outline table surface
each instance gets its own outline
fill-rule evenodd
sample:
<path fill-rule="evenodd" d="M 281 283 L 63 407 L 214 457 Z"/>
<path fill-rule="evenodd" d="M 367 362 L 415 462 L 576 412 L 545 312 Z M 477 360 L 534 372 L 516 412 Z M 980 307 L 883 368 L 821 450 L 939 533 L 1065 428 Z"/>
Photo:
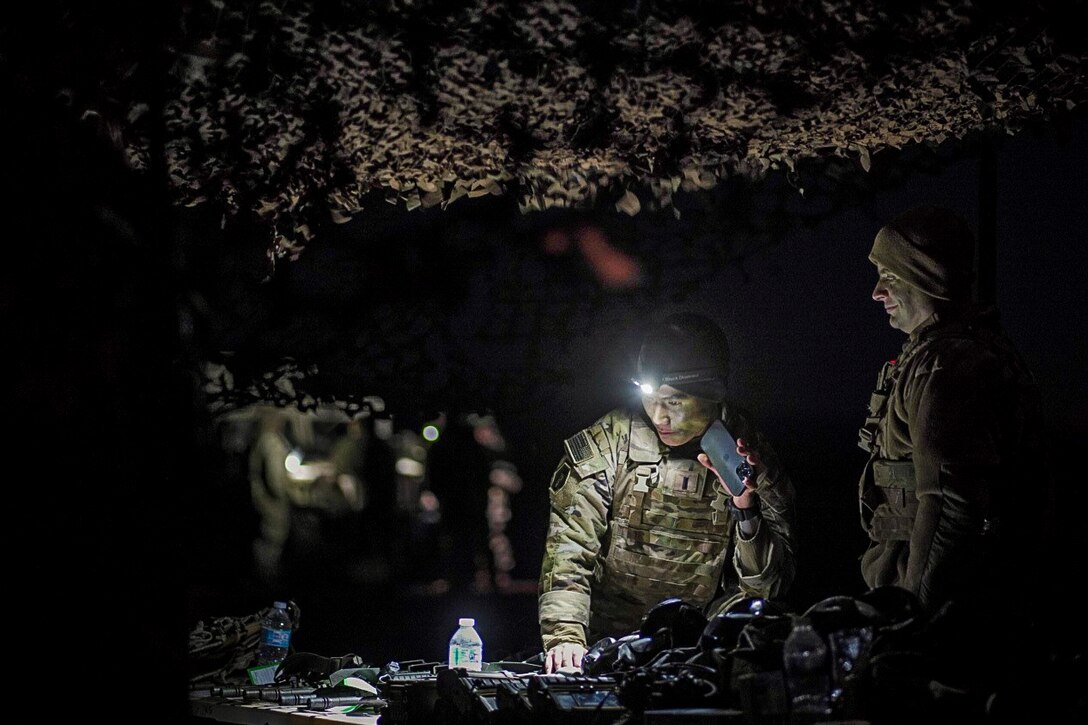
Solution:
<path fill-rule="evenodd" d="M 289 706 L 276 703 L 216 697 L 190 698 L 190 712 L 195 717 L 240 725 L 316 725 L 320 722 L 351 723 L 355 725 L 377 725 L 379 717 L 377 711 L 360 711 L 352 713 L 343 713 L 332 711 L 310 710 L 302 706 Z"/>

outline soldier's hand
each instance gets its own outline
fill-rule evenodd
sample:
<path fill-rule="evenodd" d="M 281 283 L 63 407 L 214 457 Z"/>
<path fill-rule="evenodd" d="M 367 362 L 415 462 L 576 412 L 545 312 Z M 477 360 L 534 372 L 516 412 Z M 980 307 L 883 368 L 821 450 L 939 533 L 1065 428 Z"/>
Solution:
<path fill-rule="evenodd" d="M 761 460 L 757 451 L 742 438 L 737 438 L 737 450 L 738 454 L 745 458 L 752 470 L 752 475 L 755 476 L 761 464 Z M 747 482 L 747 478 L 744 480 Z"/>
<path fill-rule="evenodd" d="M 737 438 L 737 453 L 743 457 L 750 467 L 750 475 L 741 479 L 745 486 L 745 491 L 739 496 L 734 496 L 734 505 L 738 508 L 743 509 L 751 506 L 756 484 L 756 480 L 761 463 L 758 453 L 741 438 Z"/>
<path fill-rule="evenodd" d="M 739 496 L 733 496 L 734 505 L 741 509 L 751 507 L 755 488 L 755 482 L 761 462 L 758 453 L 747 445 L 743 439 L 737 439 L 737 452 L 748 464 L 751 470 L 750 474 L 741 480 L 745 487 L 745 491 Z M 698 461 L 714 473 L 723 489 L 728 490 L 722 477 L 705 453 L 699 453 L 697 457 Z"/>
<path fill-rule="evenodd" d="M 544 674 L 556 673 L 562 669 L 581 671 L 583 658 L 587 651 L 586 647 L 580 644 L 567 642 L 556 645 L 546 653 L 544 663 Z"/>

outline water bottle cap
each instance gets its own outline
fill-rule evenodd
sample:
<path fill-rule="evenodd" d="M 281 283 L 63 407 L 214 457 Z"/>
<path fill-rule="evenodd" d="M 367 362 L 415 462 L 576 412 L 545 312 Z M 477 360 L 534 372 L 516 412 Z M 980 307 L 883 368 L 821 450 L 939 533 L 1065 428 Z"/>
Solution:
<path fill-rule="evenodd" d="M 475 622 L 474 618 L 460 618 L 458 621 L 459 626 L 465 627 L 469 627 L 474 626 Z"/>
<path fill-rule="evenodd" d="M 282 601 L 277 601 L 275 602 L 274 603 L 274 608 L 279 609 L 287 609 L 287 603 Z"/>

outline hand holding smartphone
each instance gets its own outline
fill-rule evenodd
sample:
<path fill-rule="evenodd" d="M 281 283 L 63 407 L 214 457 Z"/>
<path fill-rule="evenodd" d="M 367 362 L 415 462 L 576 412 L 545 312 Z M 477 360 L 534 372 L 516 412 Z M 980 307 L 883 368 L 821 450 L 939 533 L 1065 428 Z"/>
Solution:
<path fill-rule="evenodd" d="M 715 420 L 702 436 L 701 445 L 702 449 L 708 456 L 714 467 L 723 479 L 729 492 L 734 496 L 740 496 L 745 490 L 743 479 L 752 475 L 751 467 L 743 457 L 738 453 L 736 441 L 720 420 Z"/>

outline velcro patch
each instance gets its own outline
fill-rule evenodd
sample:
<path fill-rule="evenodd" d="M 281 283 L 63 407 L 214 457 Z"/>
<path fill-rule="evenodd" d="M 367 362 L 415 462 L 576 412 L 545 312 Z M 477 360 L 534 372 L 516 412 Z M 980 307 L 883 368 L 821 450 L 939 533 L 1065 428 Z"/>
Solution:
<path fill-rule="evenodd" d="M 703 494 L 703 487 L 706 469 L 698 464 L 671 466 L 664 483 L 673 495 L 694 498 L 701 498 Z"/>
<path fill-rule="evenodd" d="M 558 491 L 564 484 L 568 478 L 572 470 L 566 462 L 562 462 L 558 467 L 553 475 L 550 485 L 551 491 Z"/>
<path fill-rule="evenodd" d="M 594 455 L 593 448 L 590 438 L 586 431 L 582 431 L 565 440 L 565 444 L 574 466 L 583 463 L 591 459 Z"/>

